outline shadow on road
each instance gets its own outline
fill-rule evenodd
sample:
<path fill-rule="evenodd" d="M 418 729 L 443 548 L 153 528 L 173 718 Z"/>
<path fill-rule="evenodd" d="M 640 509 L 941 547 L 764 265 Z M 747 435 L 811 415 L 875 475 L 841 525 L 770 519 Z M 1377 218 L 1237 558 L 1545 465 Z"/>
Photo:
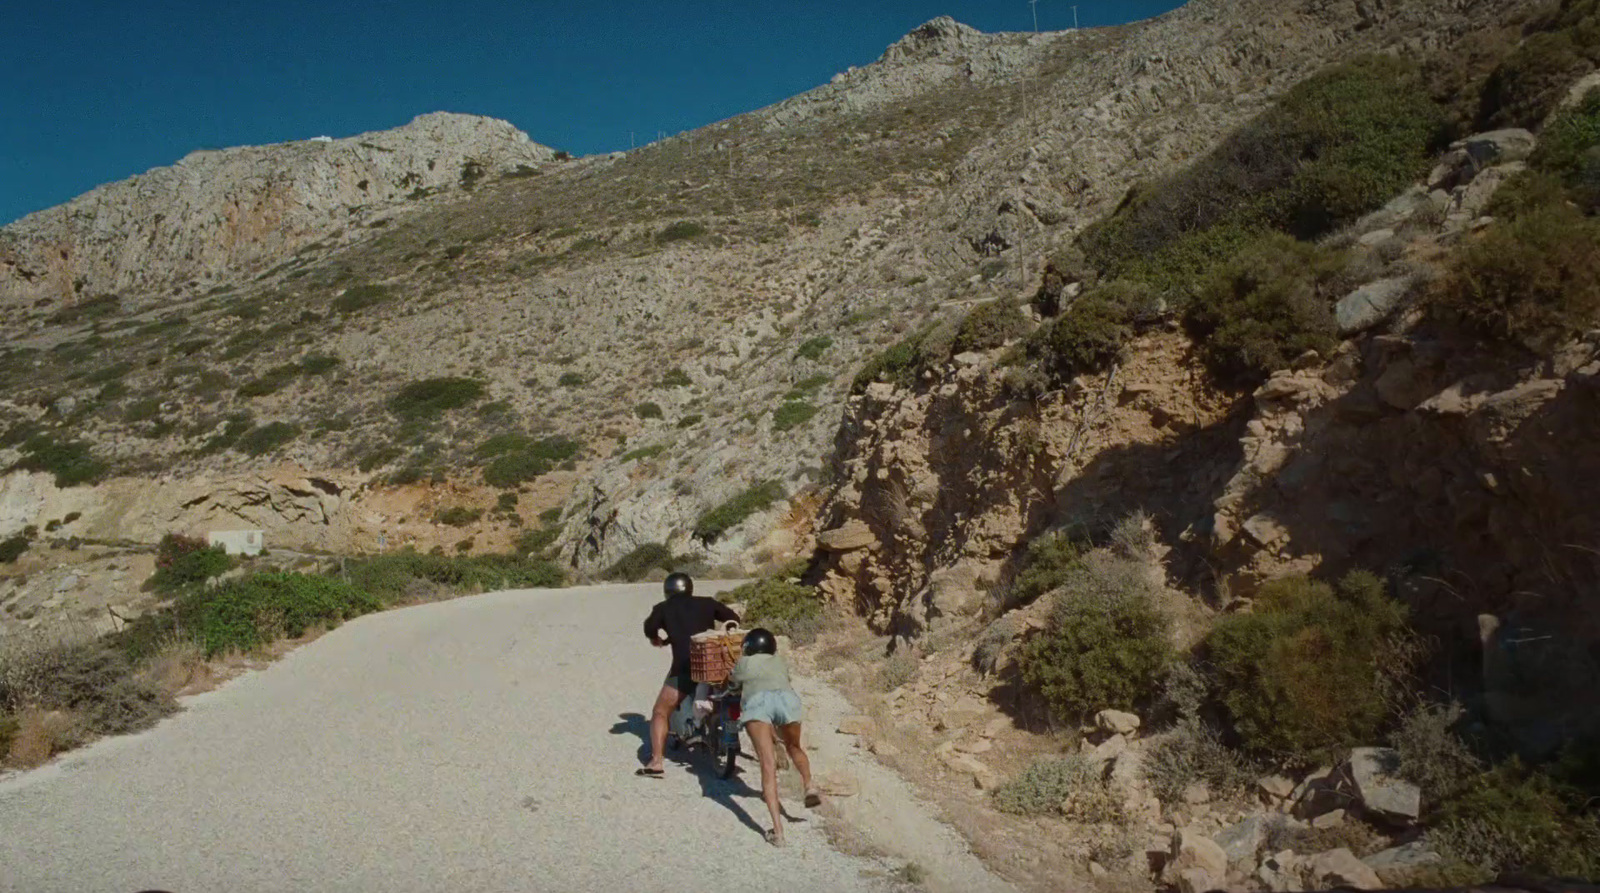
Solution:
<path fill-rule="evenodd" d="M 763 834 L 764 830 L 741 804 L 735 800 L 735 796 L 760 799 L 760 791 L 751 787 L 738 775 L 726 780 L 719 777 L 717 769 L 706 754 L 694 755 L 682 749 L 669 749 L 664 760 L 683 767 L 700 781 L 702 795 L 732 812 L 744 825 L 758 834 Z M 648 762 L 651 750 L 649 717 L 636 713 L 623 713 L 609 731 L 615 735 L 636 735 L 640 741 L 636 757 L 642 765 Z M 785 809 L 785 818 L 792 822 L 802 820 L 789 815 Z"/>

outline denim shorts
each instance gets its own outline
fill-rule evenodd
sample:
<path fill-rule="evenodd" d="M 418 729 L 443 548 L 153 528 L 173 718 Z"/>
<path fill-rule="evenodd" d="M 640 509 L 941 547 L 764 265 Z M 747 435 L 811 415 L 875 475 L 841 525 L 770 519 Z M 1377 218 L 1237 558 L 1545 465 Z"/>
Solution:
<path fill-rule="evenodd" d="M 753 721 L 767 722 L 775 726 L 781 726 L 800 722 L 802 718 L 802 706 L 798 695 L 793 690 L 769 690 L 754 693 L 743 697 L 741 701 L 741 726 Z"/>

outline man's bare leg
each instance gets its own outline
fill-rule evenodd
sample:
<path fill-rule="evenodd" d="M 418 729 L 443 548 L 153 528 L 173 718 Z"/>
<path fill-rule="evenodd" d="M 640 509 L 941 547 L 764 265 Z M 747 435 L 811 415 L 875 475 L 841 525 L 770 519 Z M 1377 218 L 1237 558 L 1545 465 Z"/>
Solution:
<path fill-rule="evenodd" d="M 659 694 L 653 708 L 650 724 L 652 752 L 650 761 L 645 768 L 657 771 L 663 770 L 666 739 L 668 733 L 670 716 L 680 705 L 686 694 L 672 685 L 664 685 Z"/>

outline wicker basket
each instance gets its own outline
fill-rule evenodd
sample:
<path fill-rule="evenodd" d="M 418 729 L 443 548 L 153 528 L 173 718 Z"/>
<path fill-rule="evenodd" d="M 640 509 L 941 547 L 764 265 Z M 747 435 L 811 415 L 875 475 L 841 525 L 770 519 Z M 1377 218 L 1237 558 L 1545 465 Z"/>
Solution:
<path fill-rule="evenodd" d="M 696 682 L 718 685 L 727 682 L 734 664 L 741 654 L 744 632 L 738 629 L 736 621 L 727 621 L 721 629 L 715 629 L 692 636 L 690 652 L 691 678 Z"/>

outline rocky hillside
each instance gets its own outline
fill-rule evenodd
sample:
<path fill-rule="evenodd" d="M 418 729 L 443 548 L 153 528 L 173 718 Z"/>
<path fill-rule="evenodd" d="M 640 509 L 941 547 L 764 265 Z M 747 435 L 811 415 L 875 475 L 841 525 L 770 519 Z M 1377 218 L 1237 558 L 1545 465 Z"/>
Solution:
<path fill-rule="evenodd" d="M 336 140 L 316 138 L 267 146 L 195 151 L 175 164 L 97 188 L 61 206 L 31 214 L 0 230 L 0 305 L 9 308 L 32 304 L 57 307 L 111 293 L 143 306 L 158 306 L 217 286 L 230 287 L 271 269 L 315 242 L 341 243 L 347 231 L 365 226 L 376 216 L 444 188 L 469 187 L 484 177 L 533 170 L 553 160 L 555 153 L 503 121 L 458 114 L 423 114 L 403 127 Z"/>
<path fill-rule="evenodd" d="M 110 197 L 147 190 L 144 177 L 7 227 L 5 398 L 8 524 L 42 526 L 78 514 L 62 533 L 152 541 L 168 526 L 193 530 L 241 522 L 270 529 L 276 542 L 345 550 L 417 545 L 503 547 L 534 517 L 560 505 L 560 549 L 569 565 L 598 571 L 645 546 L 714 564 L 755 563 L 805 548 L 809 502 L 789 500 L 817 488 L 854 371 L 924 321 L 1038 287 L 1050 252 L 1141 180 L 1179 167 L 1322 65 L 1368 50 L 1438 51 L 1505 15 L 1516 3 L 1192 3 L 1161 19 L 1115 29 L 1033 35 L 979 33 L 947 19 L 928 23 L 868 64 L 798 98 L 621 155 L 556 162 L 507 128 L 479 122 L 474 139 L 423 141 L 429 117 L 393 136 L 236 151 L 189 161 L 161 177 L 231 194 L 178 215 Z M 350 158 L 314 177 L 223 175 L 200 161 Z M 339 505 L 324 524 L 278 509 L 301 498 L 266 483 L 280 478 L 322 480 Z M 61 494 L 98 485 L 141 492 L 140 521 L 118 499 Z M 290 189 L 311 189 L 323 199 L 273 204 Z M 478 518 L 462 529 L 435 521 L 451 510 Z M 137 240 L 95 242 L 92 233 L 131 233 Z M 73 242 L 41 257 L 41 238 Z M 194 494 L 194 481 L 212 481 L 215 497 Z"/>

